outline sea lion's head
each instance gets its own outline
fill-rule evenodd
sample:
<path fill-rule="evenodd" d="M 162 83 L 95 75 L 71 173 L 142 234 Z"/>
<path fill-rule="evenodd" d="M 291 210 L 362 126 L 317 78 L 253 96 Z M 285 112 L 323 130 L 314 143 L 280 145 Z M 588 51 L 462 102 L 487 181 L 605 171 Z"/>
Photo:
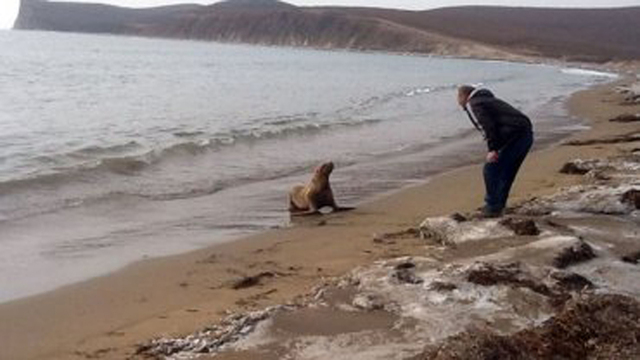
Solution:
<path fill-rule="evenodd" d="M 318 167 L 317 167 L 315 171 L 316 175 L 319 175 L 328 178 L 329 176 L 332 172 L 334 168 L 334 166 L 333 162 L 329 161 L 322 164 Z"/>

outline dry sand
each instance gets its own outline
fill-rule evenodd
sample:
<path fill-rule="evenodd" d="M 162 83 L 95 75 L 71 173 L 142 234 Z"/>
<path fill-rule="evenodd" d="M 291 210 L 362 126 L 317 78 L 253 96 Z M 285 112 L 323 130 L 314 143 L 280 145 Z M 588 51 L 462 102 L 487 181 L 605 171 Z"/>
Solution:
<path fill-rule="evenodd" d="M 0 305 L 0 359 L 126 359 L 134 353 L 136 344 L 161 336 L 178 336 L 193 332 L 224 317 L 230 311 L 260 309 L 285 302 L 306 293 L 325 279 L 343 275 L 357 266 L 371 264 L 374 260 L 424 254 L 424 244 L 420 239 L 380 245 L 373 242 L 374 235 L 405 230 L 420 223 L 425 217 L 472 210 L 482 204 L 483 188 L 480 164 L 455 170 L 430 179 L 426 184 L 406 189 L 370 202 L 352 212 L 305 219 L 291 228 L 274 230 L 227 244 L 182 255 L 140 262 L 110 275 L 60 289 L 50 293 Z M 588 146 L 554 146 L 534 153 L 528 158 L 513 191 L 512 202 L 552 193 L 564 186 L 579 183 L 581 178 L 557 173 L 564 163 L 575 158 L 602 158 L 618 154 L 620 147 L 630 144 L 595 144 Z M 623 96 L 613 91 L 615 85 L 609 84 L 575 94 L 569 102 L 571 113 L 588 120 L 592 129 L 574 135 L 571 140 L 600 139 L 640 131 L 640 122 L 610 124 L 609 119 L 624 113 L 640 113 L 640 105 L 620 105 Z M 258 285 L 235 289 L 236 281 L 247 276 L 257 276 Z M 381 318 L 371 326 L 386 326 L 388 319 Z M 311 332 L 325 331 L 320 323 Z M 310 318 L 323 318 L 322 314 L 309 314 Z"/>

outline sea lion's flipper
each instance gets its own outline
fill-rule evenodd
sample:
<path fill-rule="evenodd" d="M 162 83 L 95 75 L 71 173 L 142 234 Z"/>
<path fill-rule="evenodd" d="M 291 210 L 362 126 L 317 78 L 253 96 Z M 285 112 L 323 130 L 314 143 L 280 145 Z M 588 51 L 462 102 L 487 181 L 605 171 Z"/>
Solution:
<path fill-rule="evenodd" d="M 307 211 L 304 211 L 292 212 L 291 211 L 290 216 L 294 217 L 311 216 L 318 215 L 322 215 L 322 213 L 320 211 L 316 210 L 311 210 Z"/>
<path fill-rule="evenodd" d="M 339 212 L 355 210 L 357 208 L 355 207 L 351 207 L 337 206 L 332 210 L 335 212 Z"/>

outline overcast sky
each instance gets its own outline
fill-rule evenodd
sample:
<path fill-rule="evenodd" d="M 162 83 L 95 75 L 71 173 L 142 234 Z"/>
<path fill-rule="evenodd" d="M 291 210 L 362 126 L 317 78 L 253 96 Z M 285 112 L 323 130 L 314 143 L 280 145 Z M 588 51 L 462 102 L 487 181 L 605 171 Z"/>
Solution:
<path fill-rule="evenodd" d="M 597 7 L 640 6 L 640 0 L 510 0 L 395 0 L 292 0 L 287 2 L 298 5 L 306 6 L 315 5 L 367 6 L 392 8 L 415 9 L 422 10 L 431 8 L 462 5 L 490 5 L 523 6 L 568 7 Z M 216 2 L 215 0 L 106 0 L 102 1 L 90 0 L 74 0 L 74 2 L 100 2 L 132 7 L 144 7 L 180 3 L 195 3 L 210 4 Z M 19 9 L 19 0 L 0 0 L 0 28 L 11 28 Z"/>

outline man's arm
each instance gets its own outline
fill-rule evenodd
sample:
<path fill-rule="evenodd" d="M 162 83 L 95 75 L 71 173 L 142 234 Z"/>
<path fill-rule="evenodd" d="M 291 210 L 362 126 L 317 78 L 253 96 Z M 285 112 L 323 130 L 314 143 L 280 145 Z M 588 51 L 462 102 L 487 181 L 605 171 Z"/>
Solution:
<path fill-rule="evenodd" d="M 476 103 L 474 104 L 470 104 L 470 109 L 478 122 L 482 128 L 484 132 L 489 152 L 498 152 L 498 133 L 496 125 L 496 121 L 495 117 L 487 103 Z"/>

